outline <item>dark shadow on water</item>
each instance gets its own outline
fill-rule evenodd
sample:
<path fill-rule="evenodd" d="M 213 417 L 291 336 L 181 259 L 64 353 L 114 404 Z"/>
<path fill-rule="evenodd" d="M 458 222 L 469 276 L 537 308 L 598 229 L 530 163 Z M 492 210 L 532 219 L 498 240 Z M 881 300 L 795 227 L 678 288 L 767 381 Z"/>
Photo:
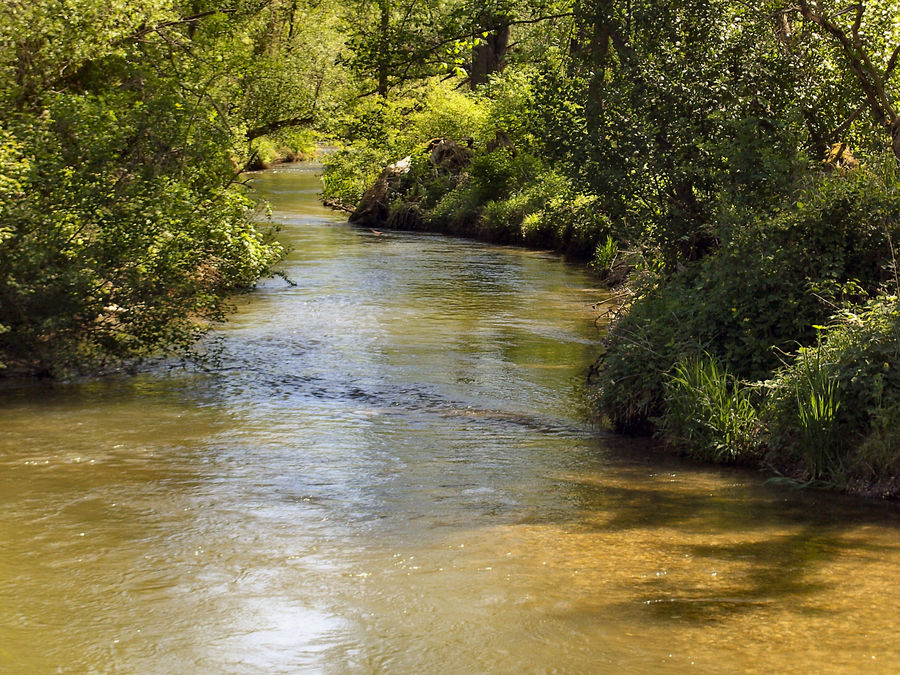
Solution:
<path fill-rule="evenodd" d="M 823 612 L 815 604 L 833 590 L 851 580 L 820 574 L 839 559 L 859 554 L 871 559 L 900 559 L 900 511 L 896 504 L 873 502 L 846 496 L 763 485 L 761 473 L 703 467 L 652 450 L 622 453 L 613 449 L 605 458 L 609 470 L 581 479 L 567 477 L 564 489 L 578 516 L 560 519 L 558 525 L 575 534 L 633 533 L 660 551 L 660 567 L 671 563 L 676 569 L 632 583 L 631 599 L 605 606 L 602 611 L 666 622 L 674 621 L 713 624 L 739 615 L 763 612 L 771 605 L 790 603 L 791 610 L 804 614 Z M 884 535 L 876 539 L 857 531 L 875 527 Z M 721 480 L 733 476 L 730 485 Z"/>
<path fill-rule="evenodd" d="M 805 598 L 829 591 L 829 584 L 809 579 L 811 573 L 832 562 L 841 552 L 844 546 L 838 537 L 823 533 L 814 528 L 807 528 L 795 534 L 772 537 L 764 541 L 717 545 L 689 545 L 678 548 L 698 563 L 712 568 L 723 563 L 745 565 L 738 584 L 724 580 L 728 585 L 727 590 L 717 591 L 714 583 L 688 585 L 682 578 L 676 582 L 666 577 L 653 578 L 641 586 L 638 593 L 645 614 L 659 620 L 674 620 L 713 623 L 726 619 L 735 614 L 758 611 L 764 607 L 789 601 L 795 606 Z"/>

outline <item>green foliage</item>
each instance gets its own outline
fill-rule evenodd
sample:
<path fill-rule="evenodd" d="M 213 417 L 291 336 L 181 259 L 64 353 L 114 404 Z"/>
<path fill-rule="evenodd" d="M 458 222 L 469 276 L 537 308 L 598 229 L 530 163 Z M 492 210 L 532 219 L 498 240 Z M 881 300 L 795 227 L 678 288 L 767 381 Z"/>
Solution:
<path fill-rule="evenodd" d="M 856 475 L 867 481 L 882 479 L 900 475 L 900 402 L 889 406 L 875 409 L 872 414 L 870 431 L 860 444 L 852 468 Z"/>
<path fill-rule="evenodd" d="M 416 146 L 423 140 L 446 137 L 460 141 L 469 138 L 480 144 L 486 142 L 493 133 L 497 123 L 493 115 L 493 102 L 480 95 L 461 91 L 450 83 L 444 83 L 429 81 L 420 96 L 416 98 L 416 109 L 405 118 L 403 126 L 403 142 L 405 147 Z"/>
<path fill-rule="evenodd" d="M 813 479 L 818 479 L 827 474 L 837 474 L 840 460 L 833 433 L 837 413 L 840 408 L 838 383 L 830 379 L 829 374 L 821 362 L 821 354 L 817 352 L 814 360 L 808 352 L 804 351 L 799 359 L 804 380 L 797 384 L 796 395 L 799 444 L 808 468 Z"/>
<path fill-rule="evenodd" d="M 385 166 L 409 154 L 414 162 L 403 199 L 412 202 L 434 228 L 457 233 L 475 234 L 497 240 L 559 249 L 586 259 L 593 255 L 600 237 L 612 230 L 596 196 L 576 192 L 567 176 L 553 169 L 529 149 L 534 141 L 532 73 L 512 68 L 476 92 L 461 92 L 449 83 L 426 82 L 418 98 L 366 99 L 343 121 L 346 136 L 355 138 L 352 144 L 329 158 L 324 177 L 326 198 L 354 205 Z M 446 137 L 472 146 L 472 162 L 456 176 L 431 166 L 423 152 L 428 140 Z"/>
<path fill-rule="evenodd" d="M 0 322 L 9 328 L 0 338 L 2 358 L 16 372 L 45 371 L 57 372 L 71 366 L 102 366 L 107 361 L 143 355 L 159 348 L 185 348 L 202 332 L 204 323 L 221 319 L 225 292 L 251 285 L 279 255 L 280 247 L 267 242 L 248 217 L 251 204 L 241 192 L 206 183 L 215 169 L 208 161 L 182 167 L 178 180 L 160 166 L 123 164 L 121 157 L 122 140 L 134 131 L 124 110 L 114 117 L 109 114 L 109 101 L 90 98 L 58 101 L 58 118 L 45 115 L 35 123 L 16 127 L 17 141 L 30 150 L 28 171 L 18 179 L 18 200 L 4 200 L 2 218 L 9 235 L 0 243 Z M 68 144 L 68 137 L 89 134 L 93 141 L 76 149 Z M 231 166 L 220 150 L 221 168 Z M 198 152 L 214 151 L 197 143 Z M 157 110 L 151 118 L 160 124 Z"/>
<path fill-rule="evenodd" d="M 430 222 L 437 226 L 450 232 L 462 233 L 468 230 L 479 220 L 483 206 L 478 200 L 476 192 L 469 187 L 468 181 L 464 179 L 458 185 L 444 193 L 429 212 Z"/>
<path fill-rule="evenodd" d="M 301 48 L 314 33 L 301 27 L 299 20 L 330 11 L 286 0 L 263 4 L 241 0 L 221 9 L 203 1 L 153 0 L 149 2 L 68 0 L 64 2 L 6 3 L 0 10 L 0 343 L 0 359 L 11 373 L 60 373 L 75 369 L 92 369 L 157 352 L 188 348 L 212 322 L 223 319 L 229 292 L 250 287 L 282 253 L 268 231 L 253 224 L 255 207 L 237 178 L 254 145 L 292 151 L 310 142 L 291 128 L 334 105 L 340 92 L 327 50 Z M 321 36 L 329 33 L 326 20 L 316 28 Z"/>
<path fill-rule="evenodd" d="M 611 329 L 600 379 L 599 404 L 617 429 L 645 429 L 651 418 L 664 415 L 663 387 L 666 375 L 683 354 L 709 352 L 738 377 L 749 381 L 767 379 L 780 364 L 778 353 L 792 351 L 797 344 L 810 345 L 816 340 L 815 324 L 825 323 L 837 302 L 858 297 L 859 293 L 874 292 L 891 279 L 890 236 L 896 238 L 900 222 L 900 193 L 889 173 L 873 170 L 827 175 L 810 179 L 791 207 L 766 217 L 750 212 L 738 221 L 728 223 L 730 234 L 720 252 L 658 281 L 637 296 L 627 312 Z"/>
<path fill-rule="evenodd" d="M 563 166 L 580 191 L 604 196 L 603 211 L 614 223 L 622 244 L 630 249 L 643 248 L 646 255 L 669 269 L 712 252 L 719 244 L 718 214 L 724 205 L 752 204 L 781 197 L 792 187 L 792 177 L 803 165 L 798 111 L 794 108 L 793 75 L 774 44 L 770 26 L 756 21 L 739 4 L 701 0 L 684 3 L 610 3 L 578 7 L 577 22 L 584 34 L 608 34 L 608 41 L 581 51 L 567 73 L 545 69 L 536 88 L 544 133 L 538 138 L 544 153 Z"/>
<path fill-rule="evenodd" d="M 672 444 L 684 449 L 693 457 L 721 462 L 744 458 L 755 450 L 758 425 L 757 414 L 752 402 L 752 391 L 735 380 L 715 358 L 705 355 L 684 357 L 677 362 L 672 373 L 665 382 L 666 410 L 659 434 Z"/>
<path fill-rule="evenodd" d="M 468 171 L 471 177 L 471 185 L 479 201 L 484 202 L 508 199 L 513 193 L 520 191 L 523 186 L 533 183 L 541 171 L 541 161 L 527 153 L 512 153 L 500 149 L 491 153 L 479 155 L 474 158 Z"/>
<path fill-rule="evenodd" d="M 570 37 L 572 0 L 489 0 L 483 3 L 466 0 L 444 0 L 426 3 L 409 0 L 380 0 L 376 2 L 362 2 L 357 0 L 338 7 L 345 43 L 338 59 L 354 77 L 361 91 L 385 97 L 410 89 L 432 77 L 458 78 L 457 84 L 484 85 L 487 78 L 509 66 L 534 63 L 553 55 L 558 62 Z M 493 57 L 490 63 L 478 58 L 486 53 Z"/>
<path fill-rule="evenodd" d="M 309 129 L 292 129 L 274 133 L 269 136 L 265 136 L 252 140 L 250 147 L 251 157 L 246 169 L 251 170 L 258 170 L 268 168 L 278 163 L 300 161 L 311 159 L 316 155 L 317 150 L 313 134 Z"/>
<path fill-rule="evenodd" d="M 387 99 L 378 96 L 361 99 L 355 106 L 347 111 L 336 125 L 336 132 L 346 143 L 340 150 L 327 158 L 323 179 L 323 193 L 326 198 L 350 205 L 356 204 L 384 167 L 407 156 L 422 154 L 429 140 L 446 137 L 460 141 L 465 138 L 484 139 L 486 110 L 482 99 L 476 95 L 468 95 L 455 90 L 450 83 L 427 82 L 416 96 Z"/>
<path fill-rule="evenodd" d="M 595 271 L 601 272 L 610 270 L 616 262 L 619 250 L 617 242 L 613 239 L 611 235 L 607 235 L 606 240 L 598 244 L 595 250 L 594 257 L 590 264 Z"/>
<path fill-rule="evenodd" d="M 867 303 L 860 309 L 842 311 L 831 324 L 821 330 L 821 343 L 802 350 L 766 384 L 770 392 L 761 416 L 767 427 L 767 441 L 770 461 L 779 465 L 800 464 L 806 477 L 845 484 L 855 478 L 872 478 L 898 474 L 896 427 L 891 426 L 900 405 L 900 309 L 896 296 L 882 296 Z"/>

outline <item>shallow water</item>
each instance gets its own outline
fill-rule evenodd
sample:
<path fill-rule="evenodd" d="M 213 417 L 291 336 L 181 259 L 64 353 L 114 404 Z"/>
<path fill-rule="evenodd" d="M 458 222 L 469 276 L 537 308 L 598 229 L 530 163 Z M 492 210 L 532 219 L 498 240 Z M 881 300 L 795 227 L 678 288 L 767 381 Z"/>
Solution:
<path fill-rule="evenodd" d="M 900 610 L 894 594 L 900 575 L 900 520 L 895 506 L 764 486 L 760 475 L 698 467 L 656 454 L 650 445 L 605 436 L 583 421 L 579 384 L 598 347 L 592 303 L 603 299 L 590 277 L 554 256 L 435 236 L 355 229 L 316 203 L 317 176 L 297 166 L 256 176 L 293 251 L 283 266 L 294 287 L 277 277 L 238 301 L 238 311 L 220 332 L 222 359 L 208 370 L 158 368 L 134 377 L 68 384 L 7 386 L 0 399 L 0 672 L 272 673 L 321 672 L 769 672 L 773 671 L 894 672 L 900 665 Z"/>

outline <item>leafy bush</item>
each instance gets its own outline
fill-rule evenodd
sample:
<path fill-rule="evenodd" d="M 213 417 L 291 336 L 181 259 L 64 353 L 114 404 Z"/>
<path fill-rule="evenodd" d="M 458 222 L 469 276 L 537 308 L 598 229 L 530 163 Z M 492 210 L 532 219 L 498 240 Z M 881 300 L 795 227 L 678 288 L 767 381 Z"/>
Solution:
<path fill-rule="evenodd" d="M 340 94 L 332 50 L 311 44 L 313 35 L 333 41 L 336 20 L 330 7 L 294 7 L 287 27 L 280 5 L 240 2 L 226 9 L 168 0 L 100 2 L 81 0 L 72 3 L 30 2 L 0 3 L 0 358 L 9 374 L 53 374 L 98 368 L 161 351 L 185 349 L 226 313 L 229 293 L 251 286 L 283 252 L 268 227 L 256 227 L 255 206 L 238 177 L 248 157 L 248 138 L 256 139 L 267 153 L 295 153 L 309 145 L 304 135 L 288 128 L 333 107 Z"/>
<path fill-rule="evenodd" d="M 570 180 L 529 150 L 534 139 L 532 73 L 512 69 L 476 93 L 462 93 L 448 84 L 428 83 L 421 89 L 419 99 L 367 100 L 346 117 L 344 136 L 354 139 L 352 144 L 328 158 L 323 180 L 325 197 L 349 205 L 356 204 L 384 167 L 408 155 L 413 160 L 401 194 L 394 197 L 415 208 L 433 229 L 557 249 L 586 258 L 592 256 L 602 235 L 611 229 L 597 197 L 574 192 Z M 429 139 L 445 137 L 472 146 L 472 162 L 458 175 L 434 169 L 423 152 Z"/>
<path fill-rule="evenodd" d="M 768 384 L 769 394 L 761 416 L 767 427 L 768 456 L 770 461 L 781 466 L 799 465 L 807 478 L 845 483 L 855 477 L 869 478 L 891 472 L 900 475 L 897 427 L 893 425 L 900 407 L 900 306 L 896 296 L 883 296 L 868 303 L 858 311 L 843 311 L 830 326 L 822 329 L 821 344 L 800 351 Z"/>
<path fill-rule="evenodd" d="M 482 205 L 478 200 L 476 194 L 468 184 L 468 176 L 464 175 L 463 179 L 453 188 L 447 191 L 436 203 L 429 213 L 429 221 L 439 228 L 451 232 L 461 232 L 470 228 L 480 217 Z"/>
<path fill-rule="evenodd" d="M 900 476 L 900 403 L 894 403 L 886 406 L 882 405 L 872 411 L 870 432 L 859 446 L 851 468 L 855 475 L 859 476 L 864 480 L 875 480 Z"/>
<path fill-rule="evenodd" d="M 738 378 L 750 381 L 767 379 L 780 364 L 779 355 L 816 342 L 815 324 L 825 323 L 837 303 L 876 291 L 893 278 L 891 244 L 900 226 L 900 193 L 890 172 L 876 168 L 826 176 L 808 182 L 791 208 L 754 220 L 743 218 L 743 227 L 732 222 L 727 244 L 716 254 L 663 278 L 638 295 L 625 315 L 612 326 L 598 383 L 598 403 L 615 428 L 626 430 L 648 429 L 652 417 L 661 417 L 666 409 L 663 394 L 665 377 L 684 354 L 710 353 Z"/>
<path fill-rule="evenodd" d="M 0 184 L 0 322 L 5 328 L 0 337 L 0 358 L 13 373 L 59 373 L 71 368 L 92 368 L 165 349 L 182 349 L 193 343 L 209 323 L 222 318 L 228 291 L 252 285 L 280 255 L 281 249 L 252 223 L 252 203 L 239 188 L 227 183 L 234 173 L 229 150 L 213 129 L 190 121 L 190 113 L 168 104 L 164 89 L 153 103 L 134 102 L 130 95 L 68 95 L 46 100 L 45 114 L 38 118 L 22 116 L 5 121 Z M 161 138 L 141 129 L 183 129 L 194 123 L 191 145 L 196 161 L 159 145 Z"/>
<path fill-rule="evenodd" d="M 472 138 L 473 144 L 482 145 L 493 136 L 496 120 L 492 118 L 490 102 L 477 93 L 464 93 L 450 83 L 432 81 L 427 83 L 410 112 L 405 118 L 401 128 L 400 141 L 408 154 L 415 148 L 434 138 L 450 138 L 461 142 L 465 139 Z"/>
<path fill-rule="evenodd" d="M 496 151 L 474 157 L 468 171 L 471 177 L 471 185 L 477 197 L 482 203 L 507 199 L 513 194 L 523 192 L 523 187 L 531 184 L 542 174 L 543 165 L 537 157 L 524 152 L 512 153 L 501 148 Z"/>
<path fill-rule="evenodd" d="M 350 206 L 355 205 L 385 167 L 407 156 L 421 155 L 428 141 L 437 138 L 448 138 L 461 142 L 467 138 L 483 140 L 485 134 L 487 109 L 483 99 L 473 94 L 462 94 L 450 85 L 433 81 L 425 83 L 417 96 L 387 99 L 380 97 L 363 98 L 345 114 L 337 125 L 336 133 L 347 145 L 327 158 L 323 178 L 323 195 L 328 199 L 338 201 Z"/>
<path fill-rule="evenodd" d="M 351 207 L 358 203 L 364 193 L 373 183 L 386 165 L 395 161 L 388 150 L 362 142 L 358 142 L 353 145 L 341 148 L 327 158 L 322 177 L 323 195 L 326 199 Z"/>

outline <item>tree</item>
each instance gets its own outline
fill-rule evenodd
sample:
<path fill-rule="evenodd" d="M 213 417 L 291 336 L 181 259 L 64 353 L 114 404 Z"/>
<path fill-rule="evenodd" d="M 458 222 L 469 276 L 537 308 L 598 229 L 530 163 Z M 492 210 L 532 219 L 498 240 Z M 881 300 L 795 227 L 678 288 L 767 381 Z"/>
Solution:
<path fill-rule="evenodd" d="M 226 6 L 204 0 L 119 0 L 113 3 L 92 0 L 9 1 L 0 8 L 0 363 L 13 372 L 54 372 L 88 364 L 99 366 L 165 349 L 179 349 L 191 345 L 210 322 L 222 319 L 228 292 L 251 285 L 279 257 L 281 248 L 252 222 L 253 204 L 237 178 L 248 153 L 248 139 L 314 118 L 333 89 L 328 61 L 312 40 L 314 27 L 303 25 L 299 18 L 315 15 L 316 7 L 291 0 L 237 0 Z"/>
<path fill-rule="evenodd" d="M 856 86 L 863 96 L 863 105 L 868 108 L 876 125 L 882 128 L 890 140 L 893 153 L 900 160 L 900 116 L 891 83 L 900 55 L 900 37 L 896 28 L 897 10 L 893 3 L 871 2 L 867 11 L 864 1 L 839 10 L 832 2 L 811 2 L 800 0 L 795 9 L 781 11 L 785 18 L 789 12 L 796 12 L 799 16 L 817 26 L 822 33 L 838 47 L 843 58 L 843 66 L 854 77 Z"/>

